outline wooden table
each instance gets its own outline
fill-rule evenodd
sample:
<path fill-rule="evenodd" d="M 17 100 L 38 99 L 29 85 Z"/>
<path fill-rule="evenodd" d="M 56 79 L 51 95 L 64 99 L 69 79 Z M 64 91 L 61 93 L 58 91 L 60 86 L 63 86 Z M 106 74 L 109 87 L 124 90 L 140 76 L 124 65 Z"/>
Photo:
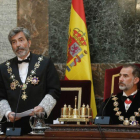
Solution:
<path fill-rule="evenodd" d="M 52 125 L 51 124 L 50 129 L 46 130 L 45 135 L 46 138 L 50 140 L 122 140 L 126 139 L 126 140 L 130 139 L 134 139 L 136 140 L 140 139 L 140 126 L 132 126 L 114 125 L 99 125 L 101 126 L 93 125 Z"/>
<path fill-rule="evenodd" d="M 128 127 L 121 125 L 99 125 L 101 126 L 93 125 L 73 125 L 64 124 L 60 125 L 50 125 L 50 128 L 45 131 L 45 135 L 39 136 L 31 135 L 17 136 L 13 136 L 12 135 L 11 140 L 129 140 L 135 139 L 133 140 L 139 140 L 140 138 L 140 126 L 126 126 Z M 0 140 L 4 139 L 5 135 L 1 135 L 0 138 Z M 8 140 L 10 140 L 10 138 L 5 139 Z"/>
<path fill-rule="evenodd" d="M 23 136 L 10 136 L 5 139 L 6 140 L 11 140 L 9 139 L 14 140 L 43 140 L 48 139 L 44 136 L 35 136 L 25 135 Z M 0 140 L 2 140 L 7 136 L 3 135 L 1 137 L 0 135 Z"/>

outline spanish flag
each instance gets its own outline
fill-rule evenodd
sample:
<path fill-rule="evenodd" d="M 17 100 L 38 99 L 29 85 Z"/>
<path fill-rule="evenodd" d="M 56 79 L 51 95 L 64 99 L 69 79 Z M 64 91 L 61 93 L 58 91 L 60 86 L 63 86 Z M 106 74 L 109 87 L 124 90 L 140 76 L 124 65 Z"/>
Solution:
<path fill-rule="evenodd" d="M 72 0 L 71 9 L 70 21 L 69 28 L 69 36 L 67 50 L 67 62 L 66 67 L 65 80 L 91 80 L 91 94 L 90 107 L 92 108 L 93 112 L 93 117 L 94 119 L 97 114 L 96 105 L 95 101 L 93 84 L 92 75 L 91 65 L 90 56 L 89 46 L 88 39 L 88 35 L 87 31 L 85 14 L 84 9 L 83 0 Z"/>

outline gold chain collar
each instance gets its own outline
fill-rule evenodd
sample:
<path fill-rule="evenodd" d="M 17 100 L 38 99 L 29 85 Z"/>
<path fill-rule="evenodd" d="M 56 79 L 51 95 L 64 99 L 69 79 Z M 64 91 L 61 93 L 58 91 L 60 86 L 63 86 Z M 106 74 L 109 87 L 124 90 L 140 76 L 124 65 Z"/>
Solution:
<path fill-rule="evenodd" d="M 133 125 L 137 125 L 139 123 L 137 122 L 135 117 L 140 117 L 140 108 L 138 108 L 138 112 L 134 112 L 134 116 L 130 116 L 129 121 L 128 118 L 123 118 L 125 117 L 121 115 L 122 113 L 123 112 L 119 111 L 119 106 L 118 108 L 119 104 L 117 100 L 119 99 L 115 96 L 117 95 L 113 95 L 112 98 L 113 102 L 114 101 L 113 105 L 114 107 L 114 111 L 116 111 L 116 114 L 114 115 L 118 116 L 118 118 L 121 122 L 122 120 L 124 125 L 129 125 L 129 124 Z"/>
<path fill-rule="evenodd" d="M 17 86 L 21 88 L 23 91 L 23 92 L 22 96 L 21 96 L 24 101 L 26 100 L 28 96 L 27 96 L 25 91 L 27 88 L 28 83 L 32 82 L 31 83 L 31 84 L 36 85 L 38 84 L 39 80 L 39 78 L 35 76 L 32 75 L 36 74 L 36 70 L 40 67 L 40 63 L 43 59 L 43 56 L 41 56 L 38 58 L 38 62 L 35 63 L 34 68 L 35 69 L 31 70 L 30 74 L 27 78 L 24 84 L 23 82 L 23 85 L 20 85 L 19 81 L 15 79 L 15 76 L 12 72 L 12 68 L 10 67 L 10 63 L 8 60 L 5 65 L 7 66 L 7 71 L 10 75 L 10 79 L 12 79 L 12 83 L 10 84 L 11 90 L 15 90 Z"/>

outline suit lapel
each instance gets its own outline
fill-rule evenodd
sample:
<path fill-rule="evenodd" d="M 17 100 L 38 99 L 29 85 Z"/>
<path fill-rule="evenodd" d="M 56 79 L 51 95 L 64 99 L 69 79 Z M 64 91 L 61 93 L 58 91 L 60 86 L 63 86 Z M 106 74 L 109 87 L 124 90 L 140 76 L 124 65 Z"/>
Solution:
<path fill-rule="evenodd" d="M 17 62 L 17 57 L 15 57 L 12 62 L 11 64 L 12 72 L 15 76 L 15 78 L 18 82 L 19 80 L 19 82 L 21 86 L 22 82 L 19 75 L 18 63 Z"/>
<path fill-rule="evenodd" d="M 35 55 L 31 53 L 30 54 L 30 59 L 28 71 L 27 77 L 30 76 L 32 70 L 34 70 L 35 63 L 38 61 L 38 57 L 35 57 Z"/>
<path fill-rule="evenodd" d="M 140 94 L 139 91 L 138 91 L 134 99 L 133 100 L 133 101 L 130 106 L 127 112 L 127 114 L 131 114 L 134 115 L 134 112 L 138 112 L 139 101 L 140 103 L 139 98 Z"/>
<path fill-rule="evenodd" d="M 123 93 L 119 95 L 118 98 L 119 106 L 118 106 L 120 111 L 122 112 L 121 115 L 124 115 L 125 113 L 125 107 L 124 103 L 121 99 L 121 97 Z"/>

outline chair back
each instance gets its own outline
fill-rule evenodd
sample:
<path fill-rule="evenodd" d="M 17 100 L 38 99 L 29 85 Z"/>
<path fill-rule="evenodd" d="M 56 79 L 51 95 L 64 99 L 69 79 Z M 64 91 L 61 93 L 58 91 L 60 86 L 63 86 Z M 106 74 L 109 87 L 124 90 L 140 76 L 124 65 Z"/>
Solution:
<path fill-rule="evenodd" d="M 118 86 L 119 80 L 119 75 L 120 71 L 122 68 L 122 66 L 119 67 L 110 69 L 106 69 L 105 74 L 104 89 L 104 101 L 111 96 L 112 93 L 115 95 L 120 92 L 122 91 L 119 89 L 119 84 Z M 137 65 L 139 68 L 140 66 L 140 64 L 134 64 Z M 140 84 L 138 84 L 138 89 L 140 86 Z"/>
<path fill-rule="evenodd" d="M 89 80 L 62 80 L 60 81 L 61 89 L 61 96 L 53 110 L 53 117 L 54 115 L 53 119 L 56 119 L 61 117 L 61 108 L 65 107 L 64 106 L 64 104 L 69 105 L 73 108 L 75 107 L 75 96 L 77 96 L 77 106 L 81 107 L 82 105 L 83 104 L 88 105 L 86 104 L 90 105 L 90 101 L 91 85 L 91 81 Z"/>

